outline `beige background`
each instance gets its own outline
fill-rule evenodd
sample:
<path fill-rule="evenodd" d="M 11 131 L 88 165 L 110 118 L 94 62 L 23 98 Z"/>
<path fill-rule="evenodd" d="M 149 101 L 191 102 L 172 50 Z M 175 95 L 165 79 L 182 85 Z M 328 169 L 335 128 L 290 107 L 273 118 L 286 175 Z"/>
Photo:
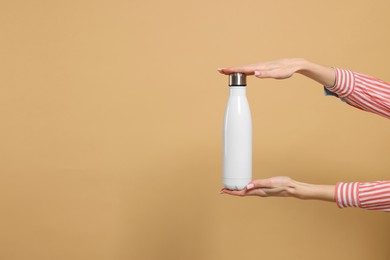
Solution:
<path fill-rule="evenodd" d="M 228 94 L 227 78 L 217 73 L 215 68 L 285 57 L 303 57 L 324 64 L 366 73 L 390 81 L 390 35 L 388 31 L 390 21 L 388 1 L 289 1 L 205 1 L 140 1 L 35 1 L 1 0 L 0 5 L 0 133 L 0 259 L 10 260 L 81 259 L 139 260 L 154 259 L 364 259 L 389 260 L 390 220 L 388 214 L 354 209 L 340 210 L 332 203 L 286 199 L 239 198 L 218 195 L 221 184 L 221 139 L 223 115 Z M 304 182 L 333 184 L 339 181 L 367 181 L 389 179 L 390 124 L 386 119 L 354 109 L 331 97 L 324 97 L 321 85 L 299 76 L 286 81 L 248 79 L 248 97 L 252 111 L 254 132 L 254 178 L 287 175 Z"/>

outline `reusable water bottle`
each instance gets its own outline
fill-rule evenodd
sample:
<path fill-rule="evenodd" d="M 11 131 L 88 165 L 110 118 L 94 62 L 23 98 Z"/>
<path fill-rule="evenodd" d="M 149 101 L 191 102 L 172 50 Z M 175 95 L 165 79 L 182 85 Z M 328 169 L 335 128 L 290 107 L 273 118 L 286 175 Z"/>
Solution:
<path fill-rule="evenodd" d="M 232 190 L 241 190 L 245 188 L 248 183 L 252 180 L 252 129 L 251 114 L 246 95 L 246 75 L 241 73 L 234 73 L 229 75 L 229 83 L 230 93 L 224 117 L 223 138 L 223 184 L 225 188 Z"/>

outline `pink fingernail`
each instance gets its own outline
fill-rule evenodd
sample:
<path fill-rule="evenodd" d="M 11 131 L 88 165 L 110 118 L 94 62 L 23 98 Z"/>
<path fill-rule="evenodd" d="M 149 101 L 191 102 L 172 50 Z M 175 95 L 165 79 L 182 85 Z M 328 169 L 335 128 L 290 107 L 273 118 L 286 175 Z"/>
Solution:
<path fill-rule="evenodd" d="M 256 71 L 254 72 L 255 76 L 260 76 L 261 74 L 261 72 L 260 71 Z"/>
<path fill-rule="evenodd" d="M 221 194 L 221 195 L 225 193 L 222 191 L 220 191 L 219 194 Z"/>
<path fill-rule="evenodd" d="M 254 188 L 254 184 L 252 183 L 248 184 L 246 187 L 248 190 Z"/>

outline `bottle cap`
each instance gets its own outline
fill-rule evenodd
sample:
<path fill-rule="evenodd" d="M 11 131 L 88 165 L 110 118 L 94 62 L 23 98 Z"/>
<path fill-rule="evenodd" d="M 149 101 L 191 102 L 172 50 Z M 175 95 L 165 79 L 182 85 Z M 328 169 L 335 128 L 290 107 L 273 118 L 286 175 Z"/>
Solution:
<path fill-rule="evenodd" d="M 246 74 L 242 73 L 231 73 L 233 74 L 229 74 L 229 86 L 246 86 Z"/>

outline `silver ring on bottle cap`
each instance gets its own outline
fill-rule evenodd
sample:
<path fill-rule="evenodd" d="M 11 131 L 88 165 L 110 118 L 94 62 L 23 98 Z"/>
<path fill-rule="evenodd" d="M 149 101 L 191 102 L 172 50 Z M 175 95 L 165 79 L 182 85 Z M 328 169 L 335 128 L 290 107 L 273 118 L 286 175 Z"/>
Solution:
<path fill-rule="evenodd" d="M 229 86 L 246 86 L 246 74 L 242 73 L 231 73 L 233 74 L 229 74 Z"/>

